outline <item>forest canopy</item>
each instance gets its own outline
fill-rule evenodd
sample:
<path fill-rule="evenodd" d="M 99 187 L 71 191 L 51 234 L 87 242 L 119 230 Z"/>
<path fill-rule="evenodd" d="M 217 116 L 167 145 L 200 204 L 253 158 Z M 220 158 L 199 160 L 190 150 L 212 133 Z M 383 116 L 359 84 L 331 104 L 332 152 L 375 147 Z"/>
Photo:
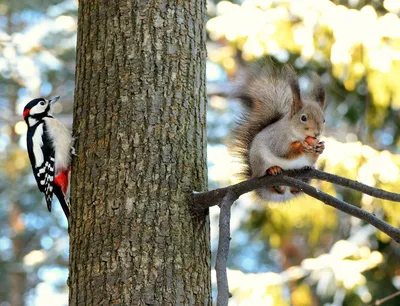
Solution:
<path fill-rule="evenodd" d="M 400 2 L 395 0 L 301 0 L 267 0 L 215 1 L 209 0 L 207 12 L 207 83 L 209 100 L 207 117 L 209 190 L 237 182 L 237 164 L 226 148 L 230 133 L 240 109 L 237 102 L 226 97 L 240 70 L 254 60 L 266 59 L 293 65 L 299 74 L 302 91 L 309 91 L 311 71 L 319 73 L 327 90 L 326 125 L 326 148 L 317 165 L 320 169 L 396 193 L 400 184 L 400 119 L 400 88 L 397 83 L 400 78 Z M 46 211 L 43 198 L 37 190 L 31 172 L 25 144 L 26 126 L 21 117 L 23 107 L 32 97 L 61 95 L 63 100 L 54 110 L 55 116 L 70 127 L 72 123 L 77 19 L 77 0 L 57 1 L 0 1 L 0 204 L 0 301 L 9 301 L 13 294 L 21 294 L 27 305 L 68 305 L 68 241 L 67 224 L 57 204 L 52 215 Z M 284 205 L 257 206 L 245 195 L 232 209 L 232 240 L 228 266 L 233 305 L 364 305 L 400 290 L 400 247 L 383 233 L 357 219 L 350 217 L 305 196 Z M 315 187 L 375 214 L 394 226 L 399 227 L 400 210 L 398 204 L 378 199 L 319 181 Z M 212 258 L 216 250 L 218 208 L 211 208 L 211 226 Z M 24 284 L 17 288 L 9 281 L 16 276 Z M 397 305 L 395 298 L 386 305 Z"/>

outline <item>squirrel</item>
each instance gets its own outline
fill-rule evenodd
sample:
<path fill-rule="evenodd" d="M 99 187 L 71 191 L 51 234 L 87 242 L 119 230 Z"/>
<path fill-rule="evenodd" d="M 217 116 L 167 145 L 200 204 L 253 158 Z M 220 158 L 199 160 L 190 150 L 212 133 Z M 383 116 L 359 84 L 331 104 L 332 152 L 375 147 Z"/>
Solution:
<path fill-rule="evenodd" d="M 243 168 L 240 174 L 242 179 L 246 179 L 263 176 L 267 174 L 275 176 L 284 170 L 314 167 L 317 159 L 324 150 L 324 142 L 317 140 L 322 132 L 324 124 L 325 90 L 317 74 L 313 76 L 313 89 L 311 95 L 306 99 L 302 99 L 297 75 L 291 66 L 287 65 L 282 66 L 253 64 L 245 72 L 243 77 L 239 79 L 231 96 L 241 101 L 244 107 L 244 111 L 238 121 L 232 135 L 231 149 L 238 156 Z M 261 188 L 254 191 L 255 199 L 263 202 L 281 202 L 286 201 L 300 194 L 300 190 L 283 186 L 275 186 L 268 188 Z"/>

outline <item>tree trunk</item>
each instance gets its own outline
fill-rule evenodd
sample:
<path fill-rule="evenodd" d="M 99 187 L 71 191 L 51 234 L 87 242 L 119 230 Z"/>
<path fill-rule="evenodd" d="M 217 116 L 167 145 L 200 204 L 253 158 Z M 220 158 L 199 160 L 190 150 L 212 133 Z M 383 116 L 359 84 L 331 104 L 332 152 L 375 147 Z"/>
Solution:
<path fill-rule="evenodd" d="M 74 158 L 71 187 L 70 252 L 69 305 L 211 305 L 209 222 L 207 216 L 193 217 L 189 211 L 191 190 L 206 190 L 205 73 L 205 0 L 166 1 L 120 0 L 111 1 L 81 0 L 78 16 L 77 65 L 73 132 L 78 138 L 76 146 L 78 156 Z"/>
<path fill-rule="evenodd" d="M 9 303 L 10 306 L 25 306 L 25 298 L 27 275 L 23 264 L 24 250 L 24 239 L 25 225 L 22 216 L 22 212 L 18 198 L 18 189 L 10 189 L 8 206 L 9 204 L 8 219 L 13 250 L 13 263 L 8 265 L 8 275 L 9 289 L 8 287 Z M 21 171 L 18 171 L 17 162 L 11 158 L 16 152 L 18 147 L 19 138 L 14 129 L 14 125 L 8 125 L 11 132 L 9 150 L 9 155 L 11 159 L 8 163 L 12 164 L 12 173 L 8 173 L 8 178 L 12 186 L 17 186 L 18 182 L 22 180 Z M 8 92 L 9 108 L 13 113 L 17 108 L 18 92 L 19 86 L 11 84 L 8 87 Z M 14 34 L 13 13 L 12 8 L 8 7 L 6 15 L 6 30 L 8 35 Z"/>

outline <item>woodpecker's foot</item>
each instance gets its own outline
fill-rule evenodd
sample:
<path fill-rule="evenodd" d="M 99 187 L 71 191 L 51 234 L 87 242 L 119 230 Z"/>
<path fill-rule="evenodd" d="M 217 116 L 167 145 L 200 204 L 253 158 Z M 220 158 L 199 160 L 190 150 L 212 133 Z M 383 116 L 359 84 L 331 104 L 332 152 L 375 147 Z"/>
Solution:
<path fill-rule="evenodd" d="M 273 190 L 271 191 L 282 195 L 283 194 L 285 193 L 286 189 L 286 187 L 282 186 L 273 186 L 271 189 Z"/>
<path fill-rule="evenodd" d="M 267 169 L 266 173 L 270 175 L 275 176 L 281 173 L 282 172 L 282 168 L 281 168 L 278 166 L 272 166 L 274 167 L 269 167 L 271 168 Z"/>
<path fill-rule="evenodd" d="M 71 146 L 70 148 L 70 152 L 72 156 L 77 156 L 76 151 L 74 146 L 76 141 L 78 138 L 78 136 L 72 136 Z"/>
<path fill-rule="evenodd" d="M 76 153 L 76 151 L 74 147 L 71 147 L 71 155 L 74 156 L 78 156 Z"/>

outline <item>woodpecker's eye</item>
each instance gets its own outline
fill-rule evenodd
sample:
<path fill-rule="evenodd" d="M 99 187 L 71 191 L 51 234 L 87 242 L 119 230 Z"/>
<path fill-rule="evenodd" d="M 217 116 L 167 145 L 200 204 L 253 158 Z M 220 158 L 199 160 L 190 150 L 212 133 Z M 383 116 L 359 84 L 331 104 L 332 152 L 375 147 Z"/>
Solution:
<path fill-rule="evenodd" d="M 38 104 L 43 105 L 45 105 L 45 103 L 46 102 L 42 101 Z"/>
<path fill-rule="evenodd" d="M 304 122 L 308 121 L 307 120 L 307 116 L 303 114 L 301 117 L 301 121 Z"/>

